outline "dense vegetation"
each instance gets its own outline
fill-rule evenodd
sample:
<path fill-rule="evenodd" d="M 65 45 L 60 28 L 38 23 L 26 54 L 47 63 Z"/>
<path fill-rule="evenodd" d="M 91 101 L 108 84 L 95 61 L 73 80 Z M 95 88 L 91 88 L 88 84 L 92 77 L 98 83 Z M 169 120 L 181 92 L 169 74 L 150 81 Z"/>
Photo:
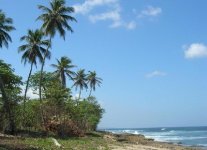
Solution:
<path fill-rule="evenodd" d="M 52 47 L 53 44 L 52 39 L 57 33 L 65 40 L 67 31 L 73 32 L 73 30 L 69 23 L 77 20 L 70 15 L 74 12 L 74 8 L 66 6 L 65 0 L 53 0 L 49 3 L 49 7 L 39 5 L 38 8 L 43 13 L 36 19 L 42 22 L 40 29 L 33 30 L 29 29 L 26 35 L 23 35 L 20 40 L 23 43 L 17 48 L 22 57 L 23 65 L 30 64 L 30 69 L 27 80 L 23 81 L 22 77 L 15 74 L 14 70 L 11 65 L 0 59 L 0 132 L 14 134 L 20 131 L 35 131 L 54 134 L 60 136 L 83 136 L 86 132 L 95 130 L 103 115 L 104 111 L 98 103 L 95 97 L 92 96 L 92 91 L 95 91 L 96 86 L 100 86 L 102 79 L 97 76 L 95 71 L 89 71 L 87 75 L 84 69 L 81 69 L 76 72 L 74 70 L 77 66 L 73 64 L 71 59 L 66 56 L 64 56 L 57 60 L 57 64 L 51 64 L 51 67 L 54 68 L 54 72 L 50 72 L 44 71 L 44 66 L 46 59 L 51 59 Z M 0 48 L 6 47 L 8 48 L 10 42 L 12 42 L 12 37 L 10 37 L 10 32 L 16 28 L 13 25 L 13 20 L 6 16 L 4 12 L 0 9 Z M 27 96 L 28 89 L 32 89 L 33 93 L 39 95 L 38 100 Z M 72 87 L 79 91 L 79 97 L 72 97 Z M 89 88 L 88 97 L 82 97 L 80 92 Z M 40 67 L 40 71 L 33 73 L 33 66 Z M 69 79 L 73 82 L 73 85 L 67 85 L 66 80 Z"/>

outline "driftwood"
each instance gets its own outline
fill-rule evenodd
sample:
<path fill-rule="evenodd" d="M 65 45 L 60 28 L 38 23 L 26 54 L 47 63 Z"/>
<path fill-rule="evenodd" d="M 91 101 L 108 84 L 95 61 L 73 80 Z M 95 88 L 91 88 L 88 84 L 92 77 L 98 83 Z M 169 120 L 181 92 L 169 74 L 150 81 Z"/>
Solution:
<path fill-rule="evenodd" d="M 55 146 L 56 146 L 60 148 L 62 148 L 62 145 L 54 138 L 52 138 L 53 143 L 54 141 Z"/>

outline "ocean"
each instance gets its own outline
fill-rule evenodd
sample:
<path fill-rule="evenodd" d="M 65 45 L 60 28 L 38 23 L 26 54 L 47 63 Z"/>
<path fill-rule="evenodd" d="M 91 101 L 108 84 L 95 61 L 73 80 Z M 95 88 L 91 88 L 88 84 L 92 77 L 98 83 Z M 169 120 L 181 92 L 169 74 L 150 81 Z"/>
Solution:
<path fill-rule="evenodd" d="M 148 138 L 152 138 L 156 141 L 167 142 L 175 143 L 187 146 L 196 146 L 205 147 L 206 150 L 207 148 L 207 127 L 165 127 L 167 128 L 164 127 L 160 128 L 137 128 L 129 129 L 131 128 L 115 129 L 104 129 L 104 131 L 106 131 L 119 134 L 124 133 L 137 134 L 141 134 Z"/>

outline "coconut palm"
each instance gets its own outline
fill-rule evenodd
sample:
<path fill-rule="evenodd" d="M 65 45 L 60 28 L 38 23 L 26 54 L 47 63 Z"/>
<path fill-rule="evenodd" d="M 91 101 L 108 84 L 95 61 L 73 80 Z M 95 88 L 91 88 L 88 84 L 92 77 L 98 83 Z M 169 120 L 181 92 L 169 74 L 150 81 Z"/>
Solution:
<path fill-rule="evenodd" d="M 28 35 L 22 36 L 20 40 L 25 42 L 25 44 L 19 47 L 18 52 L 21 53 L 21 52 L 23 53 L 22 58 L 22 63 L 23 61 L 25 66 L 27 62 L 31 64 L 30 70 L 27 81 L 26 86 L 24 97 L 24 112 L 25 110 L 25 104 L 26 98 L 29 82 L 30 77 L 32 72 L 33 66 L 34 64 L 37 68 L 37 61 L 38 59 L 41 64 L 43 61 L 43 56 L 45 53 L 47 54 L 46 56 L 49 60 L 51 55 L 49 51 L 46 53 L 46 48 L 50 45 L 49 40 L 44 40 L 44 36 L 43 32 L 37 29 L 37 30 L 34 31 L 30 30 L 29 29 L 27 34 Z"/>
<path fill-rule="evenodd" d="M 74 80 L 74 83 L 72 87 L 75 87 L 76 91 L 79 87 L 79 98 L 77 99 L 80 99 L 81 93 L 81 92 L 84 88 L 87 89 L 88 87 L 86 81 L 87 83 L 87 74 L 86 76 L 85 71 L 86 70 L 82 69 L 78 71 L 75 76 L 73 80 Z"/>
<path fill-rule="evenodd" d="M 50 8 L 40 5 L 38 7 L 41 11 L 42 9 L 43 14 L 40 15 L 37 19 L 37 20 L 41 20 L 43 22 L 42 27 L 41 27 L 47 37 L 48 35 L 51 43 L 52 38 L 55 36 L 56 32 L 58 32 L 63 39 L 65 39 L 66 31 L 67 30 L 71 32 L 73 32 L 73 30 L 69 24 L 67 23 L 70 21 L 75 21 L 77 20 L 73 17 L 69 15 L 74 12 L 74 8 L 72 7 L 65 6 L 65 0 L 52 0 L 50 3 Z M 42 75 L 44 67 L 46 55 L 44 55 L 43 60 L 42 66 L 41 68 L 39 93 L 40 98 L 40 102 L 42 100 L 41 95 L 41 89 Z M 47 51 L 48 51 L 50 47 L 48 45 Z"/>
<path fill-rule="evenodd" d="M 7 18 L 5 14 L 1 11 L 3 10 L 0 10 L 0 48 L 2 48 L 4 46 L 8 48 L 8 43 L 11 42 L 12 42 L 12 40 L 9 34 L 7 33 L 13 30 L 15 30 L 15 28 L 11 25 L 13 24 L 13 20 L 11 18 Z"/>
<path fill-rule="evenodd" d="M 98 77 L 97 76 L 97 75 L 95 71 L 93 72 L 89 71 L 89 74 L 87 76 L 88 83 L 90 87 L 90 91 L 89 96 L 90 97 L 93 89 L 94 92 L 96 88 L 96 85 L 100 86 L 100 85 L 102 82 L 101 83 L 102 79 Z"/>
<path fill-rule="evenodd" d="M 10 37 L 9 32 L 10 32 L 15 29 L 12 24 L 13 24 L 13 20 L 10 18 L 6 17 L 5 13 L 1 10 L 0 11 L 0 47 L 1 49 L 4 45 L 7 49 L 8 47 L 9 42 L 12 42 L 12 38 Z M 9 105 L 9 99 L 6 93 L 4 85 L 4 82 L 2 78 L 2 76 L 0 73 L 0 88 L 2 95 L 2 99 L 4 100 L 4 104 L 6 112 L 8 113 L 9 121 L 9 125 L 11 133 L 12 135 L 14 132 L 15 128 L 14 119 L 11 112 Z"/>
<path fill-rule="evenodd" d="M 77 66 L 73 65 L 71 59 L 70 59 L 67 57 L 61 57 L 61 58 L 59 61 L 57 58 L 57 65 L 55 64 L 50 65 L 56 69 L 54 73 L 56 77 L 58 77 L 60 80 L 63 87 L 66 88 L 66 76 L 70 78 L 69 79 L 73 80 L 73 76 L 75 75 L 75 72 L 71 70 L 73 68 Z"/>

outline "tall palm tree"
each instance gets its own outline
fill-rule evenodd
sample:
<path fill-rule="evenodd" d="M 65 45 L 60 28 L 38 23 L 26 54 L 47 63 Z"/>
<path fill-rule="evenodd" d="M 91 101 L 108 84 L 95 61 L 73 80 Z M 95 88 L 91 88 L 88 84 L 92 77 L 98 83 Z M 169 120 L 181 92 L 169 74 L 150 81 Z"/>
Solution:
<path fill-rule="evenodd" d="M 54 73 L 55 73 L 55 74 L 60 80 L 63 87 L 66 88 L 66 74 L 68 78 L 69 76 L 69 79 L 73 80 L 73 76 L 75 75 L 75 72 L 71 70 L 72 68 L 76 67 L 76 66 L 72 64 L 72 60 L 67 57 L 61 57 L 61 58 L 59 61 L 57 58 L 57 65 L 55 64 L 50 65 L 56 69 Z"/>
<path fill-rule="evenodd" d="M 7 33 L 13 30 L 15 30 L 15 28 L 11 25 L 13 24 L 13 20 L 11 18 L 7 18 L 5 14 L 1 11 L 3 10 L 0 10 L 0 48 L 2 48 L 4 46 L 8 48 L 8 43 L 11 42 L 12 42 L 12 40 L 9 34 Z"/>
<path fill-rule="evenodd" d="M 13 31 L 11 30 L 15 30 L 15 28 L 11 25 L 13 24 L 13 20 L 10 18 L 6 17 L 5 13 L 1 10 L 0 11 L 0 48 L 2 48 L 4 46 L 8 48 L 9 41 L 10 42 L 12 42 L 12 40 L 8 32 Z M 5 93 L 3 81 L 1 78 L 1 74 L 0 76 L 0 88 L 2 92 L 3 97 L 7 99 L 6 97 L 7 97 L 6 93 Z"/>
<path fill-rule="evenodd" d="M 87 83 L 87 74 L 86 76 L 85 71 L 86 70 L 82 69 L 78 71 L 75 76 L 73 80 L 74 80 L 74 83 L 72 87 L 76 86 L 75 87 L 76 91 L 79 87 L 79 98 L 77 99 L 80 99 L 81 93 L 81 92 L 84 88 L 87 89 L 88 87 L 86 81 Z"/>
<path fill-rule="evenodd" d="M 44 33 L 38 29 L 34 31 L 30 30 L 29 29 L 27 35 L 21 37 L 20 39 L 21 41 L 25 41 L 25 44 L 19 47 L 18 52 L 21 53 L 21 52 L 23 53 L 22 58 L 22 63 L 23 61 L 25 66 L 27 62 L 31 64 L 30 70 L 27 81 L 26 86 L 25 92 L 24 95 L 24 113 L 25 111 L 25 104 L 26 98 L 29 82 L 30 77 L 32 72 L 33 66 L 34 64 L 37 68 L 37 61 L 38 59 L 41 64 L 43 61 L 43 56 L 45 53 L 47 54 L 46 56 L 49 60 L 51 55 L 49 51 L 46 53 L 46 48 L 50 45 L 49 40 L 44 40 Z"/>
<path fill-rule="evenodd" d="M 102 79 L 98 77 L 97 76 L 97 75 L 95 71 L 93 72 L 89 71 L 89 74 L 87 76 L 88 83 L 90 87 L 90 91 L 89 96 L 90 97 L 93 89 L 94 92 L 96 88 L 96 85 L 100 86 L 100 85 L 102 82 L 101 83 Z"/>
<path fill-rule="evenodd" d="M 43 14 L 40 15 L 37 19 L 37 20 L 41 20 L 43 22 L 42 27 L 42 29 L 47 37 L 48 35 L 51 43 L 52 38 L 55 36 L 55 35 L 57 31 L 64 40 L 65 40 L 66 30 L 73 32 L 73 30 L 69 24 L 67 23 L 70 21 L 75 21 L 77 20 L 73 17 L 69 15 L 74 12 L 74 9 L 75 8 L 66 6 L 65 0 L 52 0 L 50 3 L 50 8 L 40 5 L 38 7 L 41 11 L 42 9 Z M 44 67 L 46 55 L 44 55 L 43 60 L 42 66 L 41 68 L 39 93 L 40 99 L 40 101 L 42 101 L 41 94 L 41 89 L 42 75 Z M 49 50 L 50 46 L 48 46 L 47 51 Z"/>
<path fill-rule="evenodd" d="M 6 17 L 6 16 L 2 10 L 0 10 L 0 47 L 1 49 L 4 45 L 7 49 L 8 47 L 9 42 L 12 42 L 12 40 L 8 32 L 10 32 L 15 29 L 12 24 L 13 24 L 13 20 L 10 18 Z M 15 128 L 14 119 L 11 112 L 9 105 L 9 99 L 5 91 L 4 83 L 2 77 L 1 73 L 0 76 L 0 88 L 2 95 L 2 99 L 4 100 L 4 104 L 6 112 L 8 113 L 9 121 L 9 125 L 11 133 L 11 134 L 15 134 L 14 133 Z"/>

